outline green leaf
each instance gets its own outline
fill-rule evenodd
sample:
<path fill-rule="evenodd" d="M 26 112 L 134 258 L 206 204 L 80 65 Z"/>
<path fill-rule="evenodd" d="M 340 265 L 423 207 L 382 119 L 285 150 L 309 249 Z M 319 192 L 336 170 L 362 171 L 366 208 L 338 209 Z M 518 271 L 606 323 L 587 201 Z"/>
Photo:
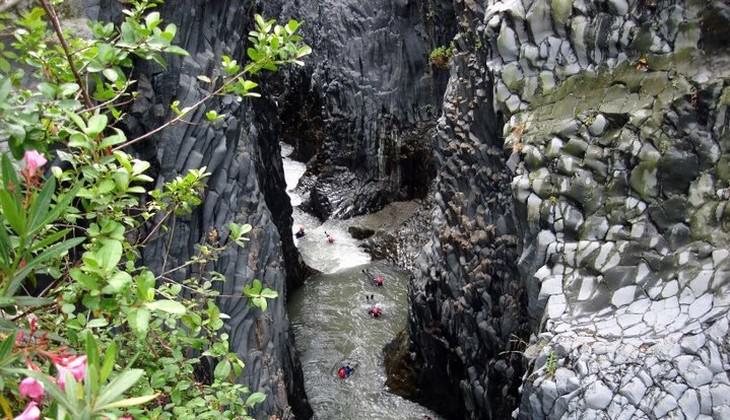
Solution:
<path fill-rule="evenodd" d="M 102 73 L 109 81 L 113 83 L 117 81 L 119 77 L 119 76 L 116 70 L 112 68 L 105 68 L 102 72 Z"/>
<path fill-rule="evenodd" d="M 116 189 L 120 192 L 126 192 L 128 188 L 129 184 L 130 178 L 129 174 L 125 168 L 118 168 L 112 175 L 114 181 L 116 185 Z"/>
<path fill-rule="evenodd" d="M 87 383 L 92 389 L 94 391 L 98 390 L 99 383 L 98 378 L 99 361 L 98 344 L 93 334 L 90 333 L 86 334 L 85 348 L 87 359 L 87 375 L 86 379 Z M 86 324 L 87 329 L 88 328 L 100 327 L 109 324 L 105 319 L 101 318 L 102 319 L 93 319 Z"/>
<path fill-rule="evenodd" d="M 55 97 L 56 91 L 56 87 L 53 85 L 49 83 L 45 82 L 40 82 L 37 87 L 40 92 L 48 99 L 54 99 Z"/>
<path fill-rule="evenodd" d="M 90 137 L 94 137 L 101 133 L 106 127 L 108 122 L 108 117 L 104 114 L 98 114 L 91 117 L 88 122 L 88 126 L 86 130 L 84 130 L 86 134 L 90 136 Z"/>
<path fill-rule="evenodd" d="M 53 299 L 49 298 L 36 297 L 28 296 L 16 296 L 12 298 L 15 305 L 20 306 L 40 306 L 48 304 L 54 301 Z"/>
<path fill-rule="evenodd" d="M 104 359 L 99 374 L 100 382 L 104 383 L 111 373 L 113 369 L 116 357 L 118 346 L 116 341 L 112 341 L 112 342 L 105 352 Z"/>
<path fill-rule="evenodd" d="M 26 222 L 24 213 L 22 213 L 19 204 L 11 194 L 6 190 L 0 190 L 0 204 L 2 207 L 4 216 L 15 232 L 20 236 L 24 236 L 26 227 L 25 222 Z"/>
<path fill-rule="evenodd" d="M 11 261 L 10 255 L 7 253 L 11 250 L 10 239 L 6 231 L 5 226 L 0 225 L 0 257 L 1 261 L 5 265 L 10 265 Z"/>
<path fill-rule="evenodd" d="M 80 181 L 79 183 L 75 184 L 72 189 L 60 196 L 57 203 L 47 216 L 45 220 L 38 225 L 40 226 L 44 226 L 49 224 L 53 222 L 58 219 L 61 214 L 66 211 L 71 202 L 77 195 L 81 189 L 83 185 Z M 33 234 L 32 230 L 29 234 Z"/>
<path fill-rule="evenodd" d="M 103 290 L 104 293 L 112 294 L 118 292 L 124 288 L 132 282 L 131 276 L 127 273 L 123 271 L 118 271 L 113 275 L 109 278 L 107 286 Z"/>
<path fill-rule="evenodd" d="M 0 365 L 10 355 L 14 345 L 16 334 L 17 336 L 17 331 L 12 331 L 5 340 L 0 343 Z"/>
<path fill-rule="evenodd" d="M 161 21 L 159 12 L 152 12 L 145 17 L 145 22 L 146 26 L 150 29 L 152 29 L 158 26 Z"/>
<path fill-rule="evenodd" d="M 259 294 L 261 291 L 263 286 L 261 281 L 258 279 L 254 279 L 252 283 L 252 292 L 255 294 Z"/>
<path fill-rule="evenodd" d="M 82 130 L 80 131 L 86 132 L 87 128 L 86 124 L 82 118 L 77 114 L 73 112 L 66 112 L 66 115 Z"/>
<path fill-rule="evenodd" d="M 60 94 L 63 97 L 67 97 L 72 95 L 76 93 L 79 89 L 79 85 L 75 83 L 64 83 L 59 86 Z"/>
<path fill-rule="evenodd" d="M 249 91 L 257 87 L 258 85 L 258 84 L 250 80 L 246 80 L 243 82 L 243 86 L 245 91 Z"/>
<path fill-rule="evenodd" d="M 70 228 L 66 228 L 51 234 L 38 241 L 35 241 L 30 249 L 32 251 L 34 251 L 45 248 L 52 244 L 57 242 L 68 234 L 71 230 Z"/>
<path fill-rule="evenodd" d="M 4 184 L 6 190 L 11 191 L 15 191 L 15 196 L 20 200 L 20 183 L 15 170 L 7 154 L 3 153 L 1 161 L 2 171 L 2 176 Z"/>
<path fill-rule="evenodd" d="M 99 146 L 103 149 L 122 143 L 126 140 L 126 136 L 122 134 L 115 134 L 104 138 Z"/>
<path fill-rule="evenodd" d="M 130 398 L 119 400 L 113 403 L 98 407 L 98 410 L 105 410 L 117 408 L 124 408 L 133 406 L 142 405 L 157 398 L 158 394 L 153 394 L 144 396 Z"/>
<path fill-rule="evenodd" d="M 89 274 L 84 272 L 78 268 L 72 268 L 69 272 L 70 277 L 86 289 L 91 291 L 94 290 L 94 291 L 99 289 L 98 279 L 96 275 Z M 88 259 L 84 262 L 88 264 Z"/>
<path fill-rule="evenodd" d="M 101 241 L 103 245 L 95 254 L 100 262 L 100 265 L 102 269 L 108 272 L 117 266 L 122 256 L 123 252 L 122 243 L 117 240 L 106 239 Z"/>
<path fill-rule="evenodd" d="M 10 78 L 3 78 L 3 79 L 0 83 L 0 103 L 1 103 L 5 102 L 10 92 L 12 86 Z"/>
<path fill-rule="evenodd" d="M 49 177 L 38 195 L 33 198 L 30 210 L 30 225 L 29 227 L 30 231 L 34 231 L 41 226 L 40 224 L 48 213 L 51 200 L 56 188 L 56 181 L 54 177 Z"/>
<path fill-rule="evenodd" d="M 95 328 L 107 326 L 109 323 L 106 319 L 102 318 L 95 318 L 97 319 L 90 320 L 86 325 L 87 328 Z M 91 333 L 87 335 L 91 336 Z"/>
<path fill-rule="evenodd" d="M 140 301 L 148 301 L 154 298 L 154 290 L 152 290 L 155 284 L 155 277 L 150 271 L 146 270 L 139 275 L 135 277 L 135 282 L 137 286 L 137 296 Z"/>
<path fill-rule="evenodd" d="M 214 370 L 214 377 L 217 379 L 222 381 L 227 379 L 231 372 L 231 366 L 230 362 L 226 359 L 219 361 Z"/>
<path fill-rule="evenodd" d="M 52 246 L 26 264 L 24 268 L 17 272 L 16 272 L 4 293 L 5 296 L 13 296 L 26 276 L 37 266 L 47 261 L 57 257 L 68 250 L 82 243 L 86 238 L 83 237 L 70 239 Z"/>
<path fill-rule="evenodd" d="M 129 312 L 128 317 L 128 322 L 131 328 L 140 336 L 145 337 L 149 329 L 149 323 L 151 315 L 149 311 L 145 308 L 139 308 L 133 310 Z"/>
<path fill-rule="evenodd" d="M 68 146 L 74 148 L 78 148 L 89 149 L 91 148 L 91 144 L 88 137 L 85 134 L 76 132 L 78 133 L 74 133 L 69 137 Z"/>
<path fill-rule="evenodd" d="M 183 56 L 188 56 L 189 54 L 187 51 L 180 47 L 173 45 L 172 45 L 165 48 L 164 51 L 171 54 Z"/>
<path fill-rule="evenodd" d="M 266 298 L 272 299 L 278 297 L 278 292 L 274 290 L 268 288 L 264 288 L 261 292 L 260 295 L 261 297 Z"/>
<path fill-rule="evenodd" d="M 307 45 L 305 45 L 301 47 L 297 52 L 296 58 L 300 58 L 310 54 L 312 53 L 312 48 Z"/>
<path fill-rule="evenodd" d="M 253 407 L 257 404 L 261 403 L 262 402 L 266 399 L 266 395 L 264 393 L 260 392 L 255 392 L 255 393 L 250 394 L 245 403 L 245 405 L 249 407 Z"/>
<path fill-rule="evenodd" d="M 266 299 L 262 297 L 253 297 L 252 300 L 253 304 L 259 308 L 263 311 L 267 311 L 268 304 Z"/>
<path fill-rule="evenodd" d="M 143 369 L 131 369 L 121 373 L 112 379 L 107 385 L 103 387 L 96 402 L 96 406 L 101 408 L 115 402 L 115 400 L 140 380 L 144 373 Z"/>
<path fill-rule="evenodd" d="M 185 306 L 178 302 L 171 300 L 159 300 L 147 303 L 146 306 L 151 310 L 157 310 L 177 315 L 181 315 L 185 314 L 186 310 Z"/>
<path fill-rule="evenodd" d="M 212 110 L 205 113 L 205 116 L 208 121 L 214 121 L 219 118 L 219 116 L 215 110 Z"/>

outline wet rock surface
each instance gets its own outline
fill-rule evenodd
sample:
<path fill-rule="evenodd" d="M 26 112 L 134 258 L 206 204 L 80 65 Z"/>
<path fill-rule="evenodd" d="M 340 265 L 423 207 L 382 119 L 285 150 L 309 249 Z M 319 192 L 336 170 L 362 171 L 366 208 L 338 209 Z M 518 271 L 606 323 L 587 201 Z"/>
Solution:
<path fill-rule="evenodd" d="M 433 233 L 411 290 L 412 315 L 409 332 L 420 367 L 420 398 L 453 418 L 589 419 L 724 418 L 729 410 L 727 398 L 730 365 L 728 336 L 730 289 L 727 283 L 727 216 L 728 83 L 730 55 L 719 40 L 726 34 L 717 20 L 727 23 L 725 2 L 673 1 L 488 1 L 482 6 L 468 1 L 455 1 L 460 28 L 435 149 L 438 161 Z M 448 395 L 437 402 L 427 383 L 442 383 Z"/>

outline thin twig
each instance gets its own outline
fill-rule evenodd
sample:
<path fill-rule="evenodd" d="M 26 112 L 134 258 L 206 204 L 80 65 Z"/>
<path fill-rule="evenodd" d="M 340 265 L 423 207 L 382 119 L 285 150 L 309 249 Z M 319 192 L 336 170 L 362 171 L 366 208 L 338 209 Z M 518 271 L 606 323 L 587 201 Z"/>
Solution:
<path fill-rule="evenodd" d="M 51 22 L 57 37 L 61 45 L 75 79 L 78 84 L 83 95 L 86 107 L 89 108 L 93 107 L 93 103 L 89 95 L 85 85 L 76 68 L 67 43 L 63 34 L 60 21 L 53 6 L 48 3 L 48 0 L 39 0 L 42 6 L 49 18 Z"/>
<path fill-rule="evenodd" d="M 141 141 L 157 133 L 181 120 L 189 112 L 196 109 L 201 105 L 213 97 L 221 93 L 225 88 L 248 72 L 248 67 L 240 72 L 235 76 L 221 85 L 218 89 L 204 97 L 195 103 L 186 110 L 167 122 L 156 128 L 144 134 L 124 143 L 113 148 L 112 151 L 116 151 Z"/>
<path fill-rule="evenodd" d="M 172 226 L 170 231 L 170 235 L 165 252 L 161 269 L 162 272 L 163 270 L 163 275 L 166 266 L 168 257 L 170 253 L 172 242 L 174 238 L 175 229 L 176 225 L 176 218 L 177 217 L 173 216 L 172 221 Z"/>
<path fill-rule="evenodd" d="M 145 245 L 150 239 L 155 232 L 159 229 L 167 218 L 171 215 L 173 211 L 168 211 L 164 216 L 154 227 L 144 239 L 137 245 L 141 246 Z"/>
<path fill-rule="evenodd" d="M 177 267 L 171 269 L 162 273 L 155 278 L 158 279 L 162 278 L 166 276 L 182 269 L 188 267 L 195 263 L 192 261 L 187 261 L 187 262 Z"/>
<path fill-rule="evenodd" d="M 21 318 L 40 309 L 43 309 L 57 305 L 57 301 L 54 301 L 49 303 L 38 306 L 33 307 L 21 313 L 10 319 L 10 321 L 16 321 Z"/>
<path fill-rule="evenodd" d="M 121 91 L 115 96 L 107 101 L 85 109 L 80 112 L 93 112 L 94 110 L 102 108 L 110 104 L 112 104 L 117 100 L 126 94 L 128 95 L 127 90 L 134 82 L 127 82 L 123 90 Z M 119 104 L 120 106 L 124 104 Z"/>

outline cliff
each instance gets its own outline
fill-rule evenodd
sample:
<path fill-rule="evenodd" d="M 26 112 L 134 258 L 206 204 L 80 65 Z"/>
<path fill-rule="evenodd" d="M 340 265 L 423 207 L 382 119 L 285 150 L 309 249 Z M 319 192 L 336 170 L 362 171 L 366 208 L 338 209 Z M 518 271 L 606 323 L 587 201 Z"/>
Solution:
<path fill-rule="evenodd" d="M 728 239 L 727 223 L 728 75 L 727 27 L 730 8 L 725 1 L 579 1 L 545 0 L 472 2 L 456 0 L 458 20 L 461 24 L 435 150 L 440 163 L 436 182 L 437 198 L 432 241 L 426 248 L 411 292 L 412 316 L 409 329 L 420 366 L 421 399 L 433 401 L 437 391 L 428 389 L 427 383 L 447 383 L 448 398 L 438 408 L 455 418 L 508 418 L 517 407 L 518 418 L 724 418 L 729 415 L 728 396 Z"/>
<path fill-rule="evenodd" d="M 428 56 L 435 46 L 448 44 L 455 30 L 454 14 L 450 2 L 442 0 L 417 1 L 413 0 L 324 0 L 320 1 L 275 1 L 262 4 L 264 14 L 285 18 L 292 17 L 308 22 L 304 31 L 315 52 L 303 71 L 291 73 L 282 96 L 280 117 L 285 127 L 283 140 L 295 146 L 295 158 L 309 162 L 307 175 L 303 182 L 311 192 L 307 208 L 322 219 L 330 217 L 345 218 L 377 210 L 392 201 L 426 196 L 434 171 L 430 140 L 448 75 L 444 70 L 432 68 Z"/>

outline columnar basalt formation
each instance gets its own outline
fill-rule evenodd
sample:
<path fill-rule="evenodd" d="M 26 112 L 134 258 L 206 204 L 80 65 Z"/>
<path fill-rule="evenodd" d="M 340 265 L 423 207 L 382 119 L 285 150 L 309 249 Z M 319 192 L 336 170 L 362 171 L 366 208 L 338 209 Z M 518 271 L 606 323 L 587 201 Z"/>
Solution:
<path fill-rule="evenodd" d="M 247 305 L 244 298 L 220 298 L 220 309 L 231 317 L 226 323 L 226 331 L 230 336 L 231 348 L 247 363 L 242 380 L 253 391 L 259 390 L 267 394 L 267 399 L 256 407 L 256 413 L 289 417 L 307 418 L 312 414 L 303 387 L 302 373 L 295 351 L 286 311 L 286 289 L 304 280 L 305 272 L 291 238 L 291 209 L 286 195 L 278 142 L 275 104 L 268 98 L 239 102 L 228 96 L 213 99 L 186 117 L 186 123 L 168 127 L 139 146 L 135 151 L 153 163 L 157 187 L 190 169 L 204 167 L 211 174 L 201 206 L 188 217 L 180 217 L 170 224 L 170 233 L 148 244 L 143 255 L 144 263 L 159 271 L 176 267 L 195 253 L 194 244 L 226 240 L 229 222 L 248 223 L 254 227 L 246 247 L 230 247 L 216 264 L 204 268 L 222 273 L 227 278 L 220 288 L 225 296 L 242 296 L 242 287 L 258 277 L 266 286 L 278 291 L 280 298 L 271 301 L 266 313 Z M 245 63 L 246 36 L 252 25 L 252 2 L 221 0 L 206 2 L 180 0 L 166 2 L 159 10 L 164 19 L 178 26 L 177 42 L 191 54 L 186 58 L 167 57 L 170 61 L 166 70 L 152 63 L 139 63 L 134 74 L 140 95 L 132 106 L 125 122 L 129 138 L 155 128 L 173 117 L 168 105 L 178 99 L 182 106 L 194 103 L 210 91 L 212 87 L 196 78 L 206 74 L 212 81 L 222 78 L 219 62 L 223 53 Z M 89 1 L 88 13 L 110 19 L 118 8 L 117 2 Z M 214 123 L 206 123 L 204 115 L 208 109 L 215 109 L 226 118 Z M 179 270 L 171 276 L 180 281 L 193 272 Z"/>
<path fill-rule="evenodd" d="M 444 411 L 456 418 L 506 418 L 512 410 L 520 419 L 661 418 L 725 418 L 730 416 L 730 362 L 727 210 L 730 82 L 727 26 L 730 22 L 730 7 L 725 1 L 529 0 L 473 2 L 456 0 L 461 29 L 438 137 L 439 167 L 434 232 L 413 287 L 410 332 L 421 367 L 422 394 L 428 396 L 427 381 L 440 380 L 456 386 Z M 528 363 L 520 393 L 515 385 L 524 363 Z M 526 326 L 534 333 L 528 345 L 514 343 L 528 338 Z"/>
<path fill-rule="evenodd" d="M 315 50 L 305 69 L 290 76 L 286 94 L 282 96 L 281 118 L 287 126 L 299 128 L 285 131 L 285 140 L 296 146 L 295 157 L 306 159 L 315 156 L 308 164 L 308 183 L 313 186 L 308 208 L 323 219 L 331 216 L 345 218 L 380 209 L 392 200 L 426 196 L 433 171 L 430 144 L 434 123 L 448 76 L 445 70 L 432 69 L 428 56 L 436 45 L 448 45 L 455 26 L 450 2 L 445 0 L 364 0 L 283 1 L 279 0 L 262 5 L 266 14 L 273 16 L 294 17 L 307 23 L 303 31 Z"/>

